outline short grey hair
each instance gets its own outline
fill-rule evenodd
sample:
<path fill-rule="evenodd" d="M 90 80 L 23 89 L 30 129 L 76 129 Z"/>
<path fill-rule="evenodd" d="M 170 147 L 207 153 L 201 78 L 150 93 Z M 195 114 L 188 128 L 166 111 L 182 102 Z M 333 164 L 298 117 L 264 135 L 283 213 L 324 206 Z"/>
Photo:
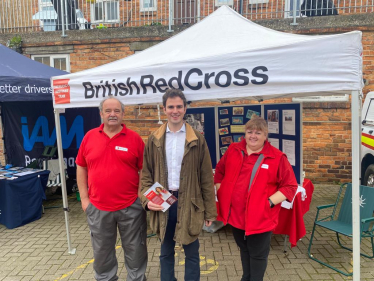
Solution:
<path fill-rule="evenodd" d="M 126 111 L 125 110 L 125 105 L 117 98 L 113 96 L 110 96 L 106 97 L 100 102 L 99 107 L 100 112 L 102 112 L 103 108 L 103 105 L 106 100 L 112 99 L 116 100 L 120 103 L 122 112 Z"/>

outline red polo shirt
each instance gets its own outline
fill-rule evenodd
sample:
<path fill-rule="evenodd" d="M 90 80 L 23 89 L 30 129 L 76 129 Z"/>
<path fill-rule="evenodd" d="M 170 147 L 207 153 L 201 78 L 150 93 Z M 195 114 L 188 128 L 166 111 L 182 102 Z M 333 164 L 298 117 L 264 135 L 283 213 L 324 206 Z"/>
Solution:
<path fill-rule="evenodd" d="M 103 131 L 104 123 L 100 127 L 89 131 L 82 140 L 76 160 L 76 164 L 82 167 L 86 167 L 88 172 L 88 192 L 91 203 L 97 208 L 104 211 L 115 211 L 123 209 L 133 204 L 138 196 L 139 172 L 142 168 L 143 160 L 144 143 L 140 136 L 135 132 L 129 129 L 124 124 L 122 131 L 110 139 Z"/>

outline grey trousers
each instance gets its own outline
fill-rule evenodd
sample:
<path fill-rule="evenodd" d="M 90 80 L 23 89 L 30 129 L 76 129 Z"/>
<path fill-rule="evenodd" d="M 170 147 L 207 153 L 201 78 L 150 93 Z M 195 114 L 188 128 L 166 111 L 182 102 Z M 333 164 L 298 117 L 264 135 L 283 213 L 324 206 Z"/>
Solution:
<path fill-rule="evenodd" d="M 127 271 L 127 281 L 146 281 L 145 273 L 148 257 L 146 243 L 146 232 L 147 228 L 146 221 L 146 213 L 142 207 L 139 198 L 130 206 L 121 210 L 112 212 L 99 210 L 90 203 L 86 210 L 87 219 L 91 234 L 91 238 L 95 262 L 93 264 L 95 275 L 95 279 L 101 281 L 114 281 L 118 280 L 117 272 L 118 268 L 118 264 L 116 256 L 115 246 L 117 238 L 117 226 L 121 237 L 122 247 L 124 251 L 125 263 Z"/>

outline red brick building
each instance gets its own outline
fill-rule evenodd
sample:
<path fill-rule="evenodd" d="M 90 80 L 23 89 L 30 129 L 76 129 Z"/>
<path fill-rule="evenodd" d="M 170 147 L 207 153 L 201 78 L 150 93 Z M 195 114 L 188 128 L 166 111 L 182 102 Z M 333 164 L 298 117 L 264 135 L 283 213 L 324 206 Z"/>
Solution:
<path fill-rule="evenodd" d="M 154 26 L 126 27 L 85 30 L 73 30 L 67 31 L 67 37 L 61 37 L 61 31 L 47 32 L 32 32 L 18 33 L 22 38 L 22 49 L 24 55 L 51 65 L 55 64 L 65 70 L 76 72 L 91 68 L 123 58 L 145 49 L 164 40 L 188 27 L 190 25 L 173 25 L 173 33 L 167 32 L 169 26 L 161 25 Z M 351 178 L 351 117 L 349 97 L 348 99 L 340 101 L 318 98 L 314 101 L 303 101 L 303 158 L 305 175 L 314 182 L 348 182 Z M 365 80 L 364 94 L 374 90 L 374 13 L 350 14 L 344 9 L 338 13 L 346 13 L 346 15 L 322 17 L 297 18 L 298 25 L 290 25 L 292 19 L 282 17 L 255 21 L 259 24 L 280 31 L 300 34 L 317 35 L 342 33 L 354 30 L 359 30 L 363 32 L 363 76 Z M 125 123 L 131 128 L 138 132 L 145 141 L 149 134 L 159 127 L 158 122 L 157 110 L 156 106 L 141 106 L 139 116 L 139 107 L 130 107 L 126 108 Z M 16 33 L 0 35 L 0 43 L 4 44 Z M 263 102 L 270 103 L 292 102 L 291 99 L 279 99 Z M 192 104 L 193 107 L 197 106 L 218 105 L 220 103 L 211 103 L 201 102 Z M 237 104 L 243 102 L 237 101 L 230 104 Z M 242 103 L 251 103 L 249 100 Z M 161 118 L 166 119 L 162 114 Z M 161 23 L 167 24 L 167 21 Z"/>

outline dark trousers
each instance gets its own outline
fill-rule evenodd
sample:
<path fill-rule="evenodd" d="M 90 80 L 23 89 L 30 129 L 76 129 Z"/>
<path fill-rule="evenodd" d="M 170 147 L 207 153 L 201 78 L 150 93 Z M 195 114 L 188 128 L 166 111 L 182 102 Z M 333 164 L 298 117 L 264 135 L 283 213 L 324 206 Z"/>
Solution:
<path fill-rule="evenodd" d="M 266 270 L 267 265 L 267 261 L 270 249 L 271 231 L 263 233 L 245 236 L 245 231 L 232 227 L 232 232 L 235 240 L 237 244 L 240 249 L 241 260 L 243 269 L 243 275 L 241 281 L 262 281 Z"/>
<path fill-rule="evenodd" d="M 161 281 L 176 281 L 174 268 L 175 264 L 175 249 L 175 243 L 174 239 L 175 229 L 177 221 L 177 217 L 178 201 L 169 208 L 169 214 L 168 218 L 167 227 L 164 240 L 161 246 L 160 262 L 161 270 Z M 200 268 L 199 245 L 199 241 L 197 240 L 192 243 L 187 245 L 183 245 L 184 250 L 185 254 L 185 281 L 200 281 Z M 173 195 L 178 197 L 178 193 L 174 191 Z"/>

